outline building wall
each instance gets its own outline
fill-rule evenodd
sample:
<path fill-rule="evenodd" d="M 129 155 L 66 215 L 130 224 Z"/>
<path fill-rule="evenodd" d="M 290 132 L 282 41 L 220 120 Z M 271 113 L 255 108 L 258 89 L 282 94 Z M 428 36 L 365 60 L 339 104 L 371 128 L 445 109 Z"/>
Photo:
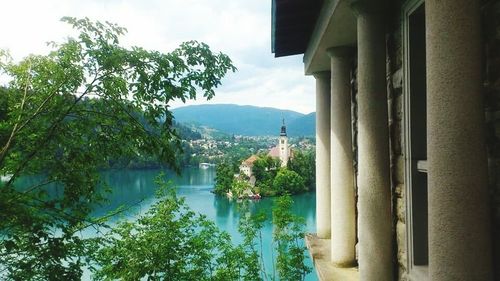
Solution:
<path fill-rule="evenodd" d="M 279 156 L 279 157 L 281 161 L 281 167 L 286 167 L 288 162 L 289 156 L 288 138 L 285 136 L 280 136 L 278 140 Z"/>
<path fill-rule="evenodd" d="M 403 70 L 402 59 L 403 55 L 401 13 L 395 12 L 388 25 L 387 40 L 387 88 L 388 92 L 391 159 L 391 175 L 393 195 L 394 226 L 395 255 L 397 280 L 407 280 L 406 221 L 406 208 L 404 174 L 405 165 L 404 156 L 403 129 Z M 494 245 L 494 259 L 497 279 L 500 278 L 500 0 L 483 1 L 484 59 L 484 78 L 485 108 L 487 135 L 487 143 L 489 170 L 489 179 L 491 194 L 491 202 L 484 202 L 491 204 L 492 222 L 492 234 Z M 397 12 L 401 7 L 395 7 Z"/>
<path fill-rule="evenodd" d="M 391 180 L 393 211 L 393 225 L 395 280 L 407 280 L 406 219 L 405 171 L 403 123 L 404 114 L 403 109 L 403 53 L 401 17 L 401 4 L 405 1 L 399 0 L 394 0 L 395 5 L 388 24 L 386 37 L 387 45 L 387 87 L 389 115 L 391 166 Z M 500 280 L 500 0 L 484 0 L 483 4 L 484 64 L 484 99 L 486 121 L 489 176 L 489 181 L 491 196 L 491 202 L 484 202 L 491 205 L 492 223 L 492 234 L 494 246 L 494 267 L 496 271 L 496 280 Z M 357 103 L 356 62 L 353 60 L 352 79 L 352 98 L 354 166 L 357 175 Z"/>
<path fill-rule="evenodd" d="M 407 280 L 407 262 L 406 239 L 407 235 L 406 228 L 406 196 L 405 192 L 406 188 L 404 184 L 405 180 L 405 165 L 403 135 L 403 60 L 402 30 L 400 13 L 394 13 L 388 24 L 386 39 L 386 47 L 387 59 L 386 63 L 387 75 L 387 84 L 389 116 L 390 148 L 391 181 L 393 213 L 397 215 L 393 217 L 393 231 L 395 266 L 394 274 L 396 280 Z M 397 11 L 401 7 L 396 7 Z"/>
<path fill-rule="evenodd" d="M 241 164 L 239 168 L 242 173 L 249 177 L 253 176 L 252 175 L 252 168 L 249 166 L 245 164 Z"/>

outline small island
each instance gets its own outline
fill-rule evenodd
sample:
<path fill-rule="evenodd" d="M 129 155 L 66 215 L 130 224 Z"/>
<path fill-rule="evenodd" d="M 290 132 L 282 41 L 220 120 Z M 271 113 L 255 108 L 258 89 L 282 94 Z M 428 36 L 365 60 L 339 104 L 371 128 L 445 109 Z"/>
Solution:
<path fill-rule="evenodd" d="M 294 150 L 289 144 L 285 124 L 283 119 L 277 145 L 269 149 L 268 153 L 261 153 L 252 155 L 239 163 L 230 163 L 224 162 L 217 165 L 214 192 L 219 195 L 224 195 L 229 198 L 244 199 L 259 199 L 263 197 L 277 196 L 285 194 L 297 194 L 309 191 L 314 188 L 315 176 L 315 159 L 313 151 L 302 152 L 298 150 Z"/>

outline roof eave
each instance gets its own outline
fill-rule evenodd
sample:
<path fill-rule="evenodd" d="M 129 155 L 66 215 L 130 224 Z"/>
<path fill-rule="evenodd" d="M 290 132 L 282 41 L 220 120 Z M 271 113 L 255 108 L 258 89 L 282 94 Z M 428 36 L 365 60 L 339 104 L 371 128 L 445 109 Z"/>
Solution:
<path fill-rule="evenodd" d="M 344 46 L 356 46 L 357 38 L 356 18 L 352 10 L 349 6 L 349 1 L 345 0 L 326 0 L 323 5 L 304 54 L 304 70 L 306 75 L 311 75 L 317 72 L 330 70 L 330 59 L 326 51 L 329 47 Z"/>
<path fill-rule="evenodd" d="M 306 1 L 300 0 L 272 0 L 272 15 L 271 34 L 272 38 L 271 43 L 271 48 L 276 57 L 286 56 L 304 53 L 307 47 L 308 42 L 323 0 L 310 0 Z"/>

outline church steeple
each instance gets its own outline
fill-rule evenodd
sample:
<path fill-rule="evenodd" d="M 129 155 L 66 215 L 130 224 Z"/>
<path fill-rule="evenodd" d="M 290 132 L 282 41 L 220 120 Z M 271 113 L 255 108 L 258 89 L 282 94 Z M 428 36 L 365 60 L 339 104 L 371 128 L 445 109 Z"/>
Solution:
<path fill-rule="evenodd" d="M 283 117 L 282 122 L 281 130 L 280 135 L 281 136 L 287 136 L 285 123 L 285 119 Z"/>
<path fill-rule="evenodd" d="M 283 117 L 282 122 L 281 130 L 278 143 L 279 153 L 281 162 L 281 166 L 284 167 L 286 166 L 290 155 L 289 154 L 288 139 L 287 135 L 285 121 Z"/>

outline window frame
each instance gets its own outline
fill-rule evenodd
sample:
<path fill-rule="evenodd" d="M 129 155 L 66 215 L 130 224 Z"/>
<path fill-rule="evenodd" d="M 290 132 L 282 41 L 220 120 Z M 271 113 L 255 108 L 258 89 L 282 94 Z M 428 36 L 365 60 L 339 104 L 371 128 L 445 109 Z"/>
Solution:
<path fill-rule="evenodd" d="M 412 171 L 414 167 L 412 167 L 411 144 L 411 117 L 410 84 L 409 85 L 410 74 L 410 17 L 421 5 L 425 3 L 425 0 L 409 0 L 404 3 L 402 9 L 401 24 L 402 28 L 403 50 L 403 130 L 405 163 L 404 167 L 404 176 L 406 212 L 405 216 L 406 228 L 406 244 L 407 266 L 407 275 L 409 280 L 428 280 L 428 265 L 415 265 L 414 259 L 413 234 L 412 177 Z M 416 168 L 420 171 L 426 171 L 427 168 L 426 161 L 418 161 Z"/>

